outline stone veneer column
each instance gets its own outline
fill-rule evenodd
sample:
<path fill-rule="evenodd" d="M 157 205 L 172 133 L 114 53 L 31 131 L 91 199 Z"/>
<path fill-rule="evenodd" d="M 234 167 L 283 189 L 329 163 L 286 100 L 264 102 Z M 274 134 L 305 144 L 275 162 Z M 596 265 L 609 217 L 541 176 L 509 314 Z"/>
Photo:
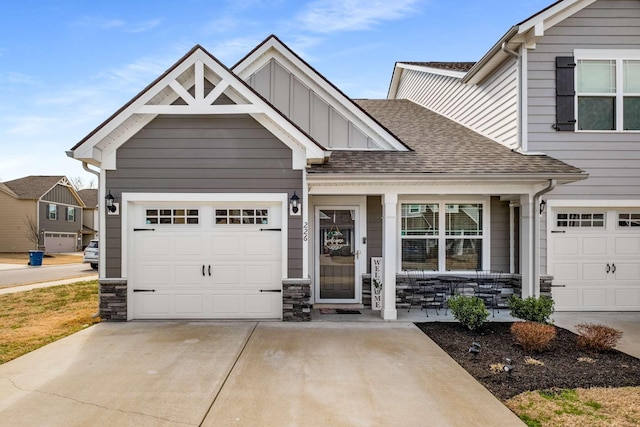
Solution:
<path fill-rule="evenodd" d="M 283 282 L 282 298 L 283 302 L 283 321 L 311 321 L 311 304 L 310 300 L 311 294 L 311 279 L 284 279 Z"/>
<path fill-rule="evenodd" d="M 99 280 L 99 313 L 102 321 L 127 321 L 127 279 L 109 279 L 105 278 Z"/>

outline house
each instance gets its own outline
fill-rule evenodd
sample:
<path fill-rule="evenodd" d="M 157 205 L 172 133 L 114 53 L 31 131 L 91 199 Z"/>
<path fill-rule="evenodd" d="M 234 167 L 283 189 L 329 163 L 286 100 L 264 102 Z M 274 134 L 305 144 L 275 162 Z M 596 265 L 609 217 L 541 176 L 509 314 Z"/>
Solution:
<path fill-rule="evenodd" d="M 534 236 L 535 248 L 532 261 L 542 277 L 552 283 L 552 294 L 556 310 L 619 311 L 640 310 L 640 3 L 632 0 L 562 0 L 512 27 L 477 63 L 400 62 L 395 65 L 388 98 L 412 102 L 464 126 L 530 158 L 545 154 L 584 170 L 589 178 L 563 186 L 551 185 L 542 197 L 539 231 Z M 530 293 L 538 295 L 536 278 Z"/>
<path fill-rule="evenodd" d="M 78 190 L 78 194 L 83 201 L 85 207 L 83 209 L 82 238 L 82 248 L 86 247 L 91 240 L 97 239 L 99 219 L 98 214 L 98 189 L 82 189 Z"/>
<path fill-rule="evenodd" d="M 4 220 L 0 222 L 0 252 L 23 252 L 40 248 L 48 253 L 72 252 L 80 249 L 81 243 L 83 215 L 82 211 L 85 205 L 69 180 L 63 176 L 28 176 L 23 178 L 0 183 L 0 214 Z"/>
<path fill-rule="evenodd" d="M 418 268 L 436 275 L 474 275 L 478 269 L 502 271 L 520 285 L 524 296 L 538 294 L 541 264 L 537 262 L 541 197 L 551 190 L 587 179 L 586 171 L 545 154 L 518 150 L 495 137 L 393 92 L 384 100 L 351 100 L 275 36 L 270 36 L 230 69 L 198 45 L 71 149 L 69 156 L 100 169 L 100 234 L 104 240 L 100 254 L 101 316 L 104 320 L 234 318 L 307 320 L 312 304 L 362 304 L 372 258 L 383 258 L 381 318 L 397 319 L 396 288 L 407 270 Z"/>

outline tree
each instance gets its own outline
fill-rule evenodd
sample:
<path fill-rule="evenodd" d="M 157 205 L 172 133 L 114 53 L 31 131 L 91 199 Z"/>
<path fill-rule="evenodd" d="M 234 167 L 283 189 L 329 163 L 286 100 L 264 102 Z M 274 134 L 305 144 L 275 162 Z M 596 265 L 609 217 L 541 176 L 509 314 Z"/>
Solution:
<path fill-rule="evenodd" d="M 24 221 L 26 226 L 25 233 L 26 237 L 33 243 L 36 250 L 38 249 L 40 241 L 40 233 L 38 227 L 37 221 L 31 216 L 27 216 Z"/>

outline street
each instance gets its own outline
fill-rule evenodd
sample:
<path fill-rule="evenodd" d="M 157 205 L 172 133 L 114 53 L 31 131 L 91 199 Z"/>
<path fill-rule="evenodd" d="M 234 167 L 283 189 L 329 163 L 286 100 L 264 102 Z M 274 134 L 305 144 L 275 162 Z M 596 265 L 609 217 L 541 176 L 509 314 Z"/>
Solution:
<path fill-rule="evenodd" d="M 18 265 L 11 265 L 3 264 L 0 270 L 0 288 L 10 286 L 29 283 L 45 282 L 77 277 L 96 275 L 97 271 L 92 269 L 89 264 L 78 263 L 76 264 L 70 264 L 55 266 L 43 266 L 33 267 Z"/>

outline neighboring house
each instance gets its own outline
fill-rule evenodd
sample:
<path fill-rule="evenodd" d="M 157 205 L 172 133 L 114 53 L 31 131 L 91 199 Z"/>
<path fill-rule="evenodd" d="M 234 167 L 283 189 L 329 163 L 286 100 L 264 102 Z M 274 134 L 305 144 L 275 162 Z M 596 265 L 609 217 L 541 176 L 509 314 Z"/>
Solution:
<path fill-rule="evenodd" d="M 561 0 L 510 29 L 477 63 L 398 62 L 395 67 L 388 98 L 408 100 L 450 119 L 532 159 L 538 158 L 543 153 L 566 162 L 587 172 L 590 178 L 568 185 L 548 187 L 551 191 L 543 196 L 546 206 L 541 215 L 540 237 L 536 237 L 533 262 L 540 262 L 540 273 L 554 278 L 552 292 L 556 310 L 640 310 L 640 2 L 633 0 Z M 535 279 L 530 293 L 538 294 Z"/>
<path fill-rule="evenodd" d="M 80 197 L 66 177 L 62 176 L 28 176 L 20 179 L 0 183 L 0 215 L 3 219 L 0 223 L 0 252 L 23 252 L 36 249 L 41 249 L 48 253 L 72 252 L 81 249 L 81 238 L 84 204 Z M 36 245 L 36 232 L 38 241 Z"/>
<path fill-rule="evenodd" d="M 97 239 L 99 219 L 98 214 L 98 189 L 82 189 L 78 190 L 78 194 L 83 201 L 85 207 L 83 208 L 82 237 L 82 248 L 86 247 L 91 240 Z"/>
<path fill-rule="evenodd" d="M 168 70 L 70 150 L 69 156 L 100 168 L 100 203 L 113 196 L 112 209 L 99 208 L 101 245 L 100 255 L 101 317 L 106 320 L 192 318 L 272 318 L 288 320 L 307 320 L 311 304 L 361 304 L 372 257 L 383 257 L 382 318 L 397 319 L 396 284 L 410 268 L 429 270 L 433 275 L 464 274 L 475 277 L 475 270 L 502 270 L 521 285 L 526 296 L 538 288 L 533 258 L 539 196 L 552 182 L 558 185 L 583 180 L 588 176 L 578 168 L 544 155 L 523 155 L 448 118 L 406 100 L 352 100 L 272 35 L 229 70 L 204 49 L 197 45 Z"/>

